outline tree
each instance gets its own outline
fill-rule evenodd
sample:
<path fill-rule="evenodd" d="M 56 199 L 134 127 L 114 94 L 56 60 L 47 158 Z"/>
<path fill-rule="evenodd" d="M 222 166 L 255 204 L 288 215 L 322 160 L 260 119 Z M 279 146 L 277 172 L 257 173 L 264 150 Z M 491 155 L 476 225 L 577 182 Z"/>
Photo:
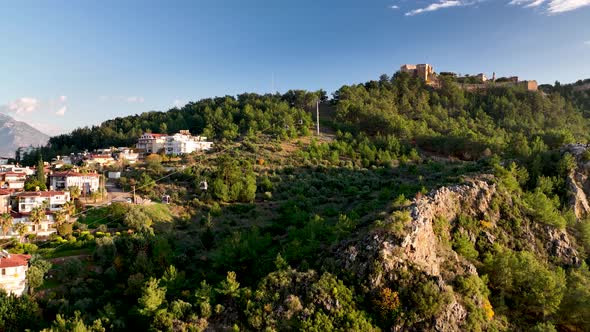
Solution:
<path fill-rule="evenodd" d="M 519 252 L 513 252 L 507 249 L 500 249 L 493 256 L 488 254 L 484 261 L 485 266 L 484 271 L 488 273 L 492 291 L 499 295 L 493 301 L 497 303 L 509 303 L 511 309 L 518 310 L 522 315 L 535 321 L 557 312 L 566 289 L 566 282 L 565 273 L 561 268 L 551 269 L 529 252 L 525 251 Z"/>
<path fill-rule="evenodd" d="M 71 200 L 75 200 L 75 199 L 80 197 L 81 193 L 81 189 L 77 186 L 71 186 L 67 188 L 70 194 L 70 196 Z"/>
<path fill-rule="evenodd" d="M 29 330 L 37 330 L 40 328 L 39 324 L 42 320 L 41 313 L 38 305 L 34 298 L 26 295 L 18 297 L 14 295 L 7 295 L 3 289 L 0 289 L 0 329 L 4 332 L 17 332 Z"/>
<path fill-rule="evenodd" d="M 61 226 L 63 224 L 67 221 L 67 215 L 65 211 L 61 210 L 60 211 L 56 211 L 54 214 L 54 221 L 57 227 Z"/>
<path fill-rule="evenodd" d="M 21 243 L 24 236 L 25 236 L 27 232 L 27 228 L 26 224 L 22 222 L 19 222 L 14 225 L 14 231 L 19 234 L 19 240 Z"/>
<path fill-rule="evenodd" d="M 29 288 L 29 292 L 33 295 L 34 290 L 42 286 L 44 281 L 44 275 L 48 272 L 52 264 L 42 259 L 39 256 L 35 255 L 29 260 L 29 267 L 26 274 L 27 284 Z"/>
<path fill-rule="evenodd" d="M 102 197 L 102 196 L 101 192 L 97 190 L 98 191 L 92 191 L 90 195 L 90 198 L 93 199 L 94 203 L 96 203 L 98 199 L 98 198 Z"/>
<path fill-rule="evenodd" d="M 144 211 L 142 206 L 132 205 L 127 213 L 124 218 L 124 224 L 129 227 L 137 231 L 142 232 L 148 232 L 148 233 L 152 232 L 151 226 L 153 221 Z"/>
<path fill-rule="evenodd" d="M 241 163 L 228 157 L 222 157 L 219 162 L 212 187 L 214 196 L 220 200 L 230 202 L 234 201 L 247 202 L 251 202 L 255 199 L 256 189 L 256 176 L 250 163 L 246 161 Z"/>
<path fill-rule="evenodd" d="M 142 296 L 138 300 L 139 308 L 139 312 L 143 315 L 148 316 L 152 316 L 160 307 L 163 303 L 165 299 L 166 291 L 166 287 L 159 287 L 159 280 L 154 278 L 150 278 L 144 285 L 142 292 Z"/>
<path fill-rule="evenodd" d="M 561 319 L 564 325 L 568 325 L 571 324 L 576 326 L 581 330 L 587 331 L 590 330 L 590 320 L 587 319 L 590 317 L 590 271 L 587 265 L 584 263 L 580 267 L 571 269 L 568 274 L 567 282 L 568 286 L 560 308 Z"/>
<path fill-rule="evenodd" d="M 162 158 L 160 155 L 156 154 L 149 154 L 145 159 L 145 161 L 147 169 L 157 174 L 157 173 L 161 173 L 163 170 L 162 162 Z"/>
<path fill-rule="evenodd" d="M 8 232 L 12 226 L 13 220 L 12 216 L 8 213 L 2 213 L 4 214 L 0 215 L 0 228 L 1 228 L 4 235 L 6 236 L 8 233 Z"/>
<path fill-rule="evenodd" d="M 220 283 L 220 287 L 215 289 L 217 293 L 231 297 L 236 297 L 238 294 L 240 285 L 238 281 L 237 283 L 236 277 L 236 273 L 232 271 L 229 271 L 225 280 L 224 280 Z"/>
<path fill-rule="evenodd" d="M 145 172 L 141 174 L 137 183 L 137 191 L 146 194 L 150 193 L 156 184 L 156 182 Z"/>
<path fill-rule="evenodd" d="M 29 216 L 29 220 L 36 226 L 36 233 L 38 233 L 41 222 L 46 218 L 45 208 L 44 204 L 40 206 L 34 207 L 31 211 Z"/>
<path fill-rule="evenodd" d="M 45 167 L 44 163 L 42 159 L 39 159 L 38 163 L 37 164 L 35 175 L 36 180 L 41 184 L 44 186 L 46 186 L 46 178 L 44 168 Z"/>
<path fill-rule="evenodd" d="M 68 201 L 62 206 L 62 210 L 66 215 L 68 220 L 72 215 L 74 215 L 76 211 L 76 207 L 74 202 L 72 201 Z"/>

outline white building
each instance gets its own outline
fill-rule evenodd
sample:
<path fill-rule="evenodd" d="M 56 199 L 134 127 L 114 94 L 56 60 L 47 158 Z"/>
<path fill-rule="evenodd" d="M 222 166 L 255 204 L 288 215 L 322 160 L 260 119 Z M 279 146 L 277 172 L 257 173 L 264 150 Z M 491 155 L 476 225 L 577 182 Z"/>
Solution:
<path fill-rule="evenodd" d="M 31 257 L 30 255 L 18 254 L 7 254 L 6 252 L 0 253 L 0 288 L 4 289 L 9 294 L 13 294 L 20 297 L 26 290 L 26 273 L 28 269 L 28 262 Z"/>
<path fill-rule="evenodd" d="M 146 133 L 140 137 L 136 146 L 139 149 L 144 150 L 146 154 L 157 153 L 163 149 L 166 154 L 173 155 L 187 154 L 197 151 L 206 151 L 211 149 L 214 143 L 206 141 L 207 137 L 196 136 L 192 136 L 188 130 L 181 130 L 180 132 L 171 136 L 160 134 L 156 134 Z"/>
<path fill-rule="evenodd" d="M 192 136 L 188 130 L 181 130 L 180 132 L 172 136 L 166 137 L 166 141 L 165 150 L 166 154 L 180 155 L 181 154 L 188 154 L 197 151 L 206 151 L 211 149 L 213 144 L 212 142 L 207 142 L 206 137 L 196 136 Z"/>
<path fill-rule="evenodd" d="M 5 213 L 9 213 L 10 211 L 10 199 L 11 191 L 2 189 L 0 189 L 0 215 Z"/>
<path fill-rule="evenodd" d="M 163 134 L 144 133 L 138 140 L 136 147 L 138 149 L 144 150 L 146 154 L 154 153 L 158 153 L 162 149 L 164 149 L 167 135 Z"/>
<path fill-rule="evenodd" d="M 28 176 L 34 175 L 35 171 L 35 170 L 28 167 L 22 167 L 14 165 L 8 164 L 6 165 L 0 165 L 0 172 L 9 172 L 20 173 L 24 173 Z"/>
<path fill-rule="evenodd" d="M 116 160 L 126 161 L 130 164 L 135 164 L 139 158 L 139 154 L 134 152 L 132 149 L 126 148 L 119 148 L 119 153 L 118 151 L 115 155 Z"/>
<path fill-rule="evenodd" d="M 10 172 L 0 172 L 0 189 L 11 189 L 20 190 L 24 189 L 27 174 L 23 173 L 17 172 L 8 171 Z"/>
<path fill-rule="evenodd" d="M 13 219 L 13 225 L 6 234 L 0 232 L 0 239 L 14 238 L 18 238 L 21 236 L 18 232 L 15 226 L 21 223 L 25 225 L 24 230 L 24 234 L 34 234 L 37 236 L 49 236 L 57 232 L 54 222 L 54 216 L 52 212 L 45 212 L 45 217 L 37 224 L 31 221 L 30 220 L 30 213 L 22 213 L 12 212 L 11 215 Z"/>
<path fill-rule="evenodd" d="M 70 193 L 67 191 L 38 191 L 36 192 L 22 192 L 14 194 L 13 198 L 15 210 L 20 213 L 30 213 L 34 208 L 42 206 L 46 201 L 48 205 L 47 207 L 49 211 L 57 211 L 61 209 L 66 202 L 70 201 Z"/>
<path fill-rule="evenodd" d="M 80 173 L 72 171 L 65 172 L 55 172 L 49 175 L 49 179 L 50 187 L 55 190 L 62 190 L 67 189 L 70 187 L 78 187 L 81 191 L 82 194 L 89 194 L 93 192 L 98 191 L 100 187 L 100 175 L 96 173 Z"/>
<path fill-rule="evenodd" d="M 89 154 L 86 158 L 86 160 L 87 164 L 91 165 L 93 164 L 101 166 L 107 166 L 113 164 L 114 164 L 115 161 L 113 157 L 109 154 Z"/>

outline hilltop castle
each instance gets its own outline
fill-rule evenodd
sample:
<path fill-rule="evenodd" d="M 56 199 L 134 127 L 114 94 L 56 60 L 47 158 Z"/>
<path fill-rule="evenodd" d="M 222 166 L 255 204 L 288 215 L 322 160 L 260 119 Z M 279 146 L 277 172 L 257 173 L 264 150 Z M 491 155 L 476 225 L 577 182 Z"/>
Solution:
<path fill-rule="evenodd" d="M 432 80 L 436 75 L 432 66 L 428 64 L 418 64 L 416 65 L 406 64 L 400 67 L 400 71 L 408 73 L 412 76 L 421 78 L 423 81 L 428 82 Z"/>
<path fill-rule="evenodd" d="M 429 64 L 405 64 L 400 67 L 400 72 L 407 73 L 411 76 L 419 78 L 427 84 L 436 88 L 440 87 L 439 77 L 444 76 L 452 76 L 462 88 L 468 91 L 472 91 L 485 90 L 490 88 L 506 86 L 522 86 L 529 91 L 538 91 L 538 83 L 534 80 L 528 80 L 520 81 L 517 76 L 506 78 L 496 78 L 496 74 L 494 72 L 491 80 L 483 73 L 473 76 L 460 76 L 455 73 L 449 72 L 442 72 L 439 74 L 435 73 L 433 66 Z"/>

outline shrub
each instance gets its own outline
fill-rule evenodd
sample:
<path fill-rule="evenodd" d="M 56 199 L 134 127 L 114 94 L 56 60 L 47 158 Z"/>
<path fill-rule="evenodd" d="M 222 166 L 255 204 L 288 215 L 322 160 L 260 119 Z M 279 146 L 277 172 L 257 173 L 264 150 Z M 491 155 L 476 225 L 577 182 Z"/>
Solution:
<path fill-rule="evenodd" d="M 470 240 L 468 236 L 464 234 L 455 233 L 453 241 L 453 249 L 458 253 L 464 257 L 470 260 L 476 260 L 479 254 L 474 245 Z"/>

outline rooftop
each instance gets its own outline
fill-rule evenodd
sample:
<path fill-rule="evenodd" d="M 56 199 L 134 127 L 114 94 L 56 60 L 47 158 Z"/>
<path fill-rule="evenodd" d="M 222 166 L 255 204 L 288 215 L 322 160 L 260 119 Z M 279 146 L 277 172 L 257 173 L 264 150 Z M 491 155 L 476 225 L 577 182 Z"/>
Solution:
<path fill-rule="evenodd" d="M 30 255 L 22 254 L 12 254 L 8 256 L 10 257 L 4 257 L 0 258 L 0 268 L 5 268 L 21 266 L 27 266 L 28 262 L 31 257 Z"/>
<path fill-rule="evenodd" d="M 26 176 L 26 173 L 19 172 L 15 172 L 9 171 L 7 172 L 0 172 L 0 175 L 11 175 L 22 176 Z"/>
<path fill-rule="evenodd" d="M 51 177 L 89 177 L 87 176 L 95 177 L 99 177 L 100 175 L 96 173 L 81 173 L 73 171 L 68 171 L 64 172 L 55 172 L 49 175 Z"/>
<path fill-rule="evenodd" d="M 61 191 L 37 191 L 33 192 L 24 192 L 16 193 L 15 196 L 20 197 L 50 197 L 58 195 L 63 195 L 67 192 Z"/>

